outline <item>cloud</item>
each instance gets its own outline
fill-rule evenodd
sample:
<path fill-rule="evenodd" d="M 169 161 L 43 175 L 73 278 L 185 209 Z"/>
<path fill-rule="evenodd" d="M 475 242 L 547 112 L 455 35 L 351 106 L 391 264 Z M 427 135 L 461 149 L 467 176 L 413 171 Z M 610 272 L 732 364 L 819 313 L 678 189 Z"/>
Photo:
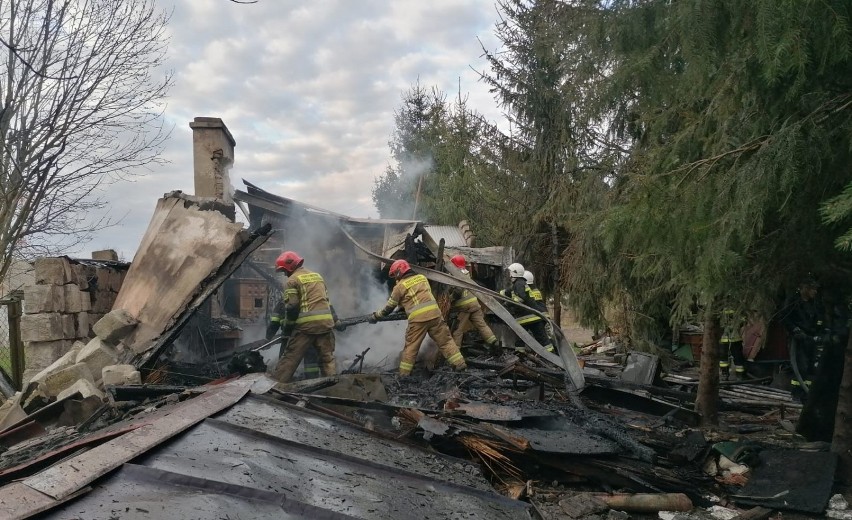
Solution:
<path fill-rule="evenodd" d="M 112 202 L 111 216 L 124 218 L 119 226 L 103 230 L 85 250 L 114 247 L 131 260 L 160 195 L 176 189 L 193 193 L 191 132 L 187 124 L 196 116 L 222 117 L 237 141 L 232 181 L 236 188 L 242 188 L 241 177 L 277 194 L 353 216 L 377 216 L 370 195 L 375 177 L 383 172 L 390 156 L 387 144 L 393 128 L 393 111 L 398 107 L 402 93 L 418 80 L 425 86 L 436 85 L 453 98 L 459 89 L 470 96 L 469 105 L 494 119 L 500 116 L 495 103 L 473 69 L 485 69 L 478 38 L 494 49 L 493 25 L 497 17 L 492 0 L 431 0 L 390 0 L 291 2 L 261 0 L 257 4 L 241 5 L 223 0 L 157 0 L 163 8 L 173 12 L 169 28 L 170 44 L 166 67 L 174 71 L 175 81 L 164 117 L 174 129 L 163 153 L 170 163 L 127 181 L 107 186 L 105 196 Z"/>

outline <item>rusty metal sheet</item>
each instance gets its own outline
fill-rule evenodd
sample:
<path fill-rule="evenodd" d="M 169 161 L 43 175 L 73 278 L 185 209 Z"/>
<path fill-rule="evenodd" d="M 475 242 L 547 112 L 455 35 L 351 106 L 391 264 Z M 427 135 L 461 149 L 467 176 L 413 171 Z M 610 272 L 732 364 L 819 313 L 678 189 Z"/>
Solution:
<path fill-rule="evenodd" d="M 34 421 L 30 421 L 11 429 L 0 433 L 0 447 L 9 448 L 21 442 L 38 436 L 46 433 L 45 428 L 40 424 Z"/>
<path fill-rule="evenodd" d="M 239 380 L 224 385 L 220 388 L 211 390 L 191 400 L 179 404 L 168 417 L 159 418 L 135 430 L 86 452 L 67 460 L 25 480 L 27 485 L 56 499 L 61 499 L 77 491 L 112 470 L 206 418 L 233 405 L 248 393 L 252 382 Z"/>
<path fill-rule="evenodd" d="M 20 478 L 22 472 L 25 472 L 27 468 L 44 466 L 46 462 L 63 457 L 79 449 L 103 442 L 105 442 L 136 429 L 139 425 L 134 425 L 115 430 L 105 431 L 94 434 L 70 443 L 62 447 L 40 455 L 14 467 L 10 467 L 0 471 L 0 481 L 6 481 L 16 478 Z"/>

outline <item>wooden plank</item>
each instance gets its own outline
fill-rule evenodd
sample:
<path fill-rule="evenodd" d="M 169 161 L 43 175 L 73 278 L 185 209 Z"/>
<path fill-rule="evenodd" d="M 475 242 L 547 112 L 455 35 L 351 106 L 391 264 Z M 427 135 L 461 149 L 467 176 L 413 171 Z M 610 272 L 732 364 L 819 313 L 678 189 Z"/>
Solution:
<path fill-rule="evenodd" d="M 54 499 L 60 500 L 87 486 L 100 477 L 212 415 L 233 405 L 247 394 L 254 380 L 249 379 L 235 381 L 210 390 L 201 395 L 178 406 L 169 414 L 122 436 L 62 462 L 40 473 L 21 481 L 26 485 Z M 5 494 L 0 489 L 0 501 Z"/>

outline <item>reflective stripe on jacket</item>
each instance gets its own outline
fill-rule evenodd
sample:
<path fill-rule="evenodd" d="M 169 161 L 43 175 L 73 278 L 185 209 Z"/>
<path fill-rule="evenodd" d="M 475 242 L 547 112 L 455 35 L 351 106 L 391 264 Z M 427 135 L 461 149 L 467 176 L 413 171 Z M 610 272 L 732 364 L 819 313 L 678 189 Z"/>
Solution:
<path fill-rule="evenodd" d="M 384 308 L 377 312 L 378 317 L 384 316 L 390 313 L 398 306 L 402 306 L 406 313 L 409 322 L 423 322 L 442 317 L 440 310 L 432 293 L 428 281 L 425 276 L 418 274 L 405 275 L 397 281 L 389 298 Z"/>
<path fill-rule="evenodd" d="M 321 275 L 301 267 L 297 269 L 288 278 L 285 291 L 285 298 L 287 309 L 287 322 L 295 325 L 296 329 L 312 333 L 326 332 L 332 329 L 334 325 L 334 318 L 325 283 Z M 298 309 L 298 314 L 294 313 L 291 309 Z"/>
<path fill-rule="evenodd" d="M 471 304 L 478 303 L 477 297 L 472 294 L 469 290 L 465 289 L 461 289 L 453 293 L 453 296 L 457 298 L 453 301 L 452 308 L 459 308 L 467 306 Z"/>

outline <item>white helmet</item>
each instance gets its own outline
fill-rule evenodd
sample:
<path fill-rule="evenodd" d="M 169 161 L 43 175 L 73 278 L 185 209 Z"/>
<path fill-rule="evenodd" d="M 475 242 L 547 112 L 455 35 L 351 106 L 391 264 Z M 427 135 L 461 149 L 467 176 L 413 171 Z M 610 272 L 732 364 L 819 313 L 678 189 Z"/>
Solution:
<path fill-rule="evenodd" d="M 528 271 L 524 271 L 523 276 L 526 280 L 526 284 L 528 285 L 532 285 L 535 281 L 533 273 L 527 270 Z"/>
<path fill-rule="evenodd" d="M 522 264 L 518 263 L 513 263 L 508 266 L 509 273 L 511 278 L 524 278 L 524 268 Z"/>

